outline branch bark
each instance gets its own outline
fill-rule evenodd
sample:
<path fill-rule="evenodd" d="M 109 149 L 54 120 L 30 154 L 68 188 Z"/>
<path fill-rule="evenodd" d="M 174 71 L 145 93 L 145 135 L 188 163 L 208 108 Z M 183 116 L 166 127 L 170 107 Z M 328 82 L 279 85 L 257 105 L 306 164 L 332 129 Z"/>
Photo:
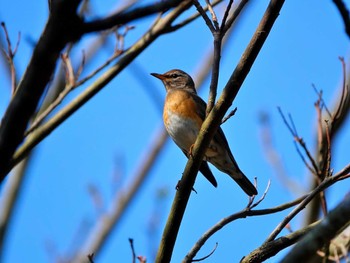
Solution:
<path fill-rule="evenodd" d="M 319 225 L 319 222 L 316 222 L 304 228 L 270 242 L 265 244 L 257 249 L 253 251 L 246 257 L 241 260 L 241 263 L 257 263 L 262 262 L 274 256 L 282 250 L 294 244 L 318 225 Z"/>
<path fill-rule="evenodd" d="M 342 202 L 334 209 L 308 234 L 287 254 L 281 262 L 285 263 L 300 262 L 308 262 L 316 254 L 317 250 L 319 250 L 325 245 L 329 243 L 337 234 L 340 231 L 349 223 L 350 213 L 350 193 L 348 193 Z"/>
<path fill-rule="evenodd" d="M 199 135 L 193 148 L 193 158 L 190 158 L 186 166 L 179 189 L 176 194 L 172 206 L 164 231 L 156 259 L 156 262 L 170 262 L 176 239 L 180 226 L 190 195 L 197 173 L 205 151 L 214 135 L 225 113 L 231 105 L 239 90 L 243 82 L 250 70 L 270 31 L 283 5 L 284 0 L 272 0 L 269 5 L 256 31 L 247 48 L 243 54 L 239 63 L 231 76 L 215 106 L 202 125 Z"/>
<path fill-rule="evenodd" d="M 48 21 L 38 43 L 35 48 L 32 57 L 25 73 L 17 88 L 13 98 L 10 103 L 1 122 L 0 131 L 0 183 L 5 178 L 12 156 L 18 146 L 22 141 L 24 137 L 24 132 L 32 115 L 33 115 L 38 105 L 40 99 L 56 65 L 57 60 L 61 51 L 68 42 L 76 40 L 80 37 L 77 31 L 81 26 L 83 22 L 76 14 L 76 10 L 80 2 L 79 0 L 69 1 L 58 1 L 53 1 Z"/>
<path fill-rule="evenodd" d="M 1 122 L 0 131 L 0 184 L 14 165 L 12 158 L 17 148 L 22 142 L 24 138 L 24 134 L 30 119 L 33 115 L 38 106 L 39 101 L 54 71 L 57 61 L 61 52 L 67 43 L 76 41 L 85 33 L 104 29 L 152 14 L 160 11 L 164 11 L 182 2 L 178 0 L 171 0 L 163 1 L 162 4 L 145 6 L 143 13 L 141 8 L 127 12 L 122 12 L 118 15 L 114 15 L 112 20 L 103 24 L 103 26 L 93 26 L 100 23 L 98 21 L 85 23 L 77 14 L 77 8 L 82 0 L 52 0 L 51 2 L 49 19 L 41 36 L 34 50 L 33 55 L 25 73 L 17 88 L 14 96 L 7 109 Z M 150 31 L 149 37 L 152 41 L 156 38 Z"/>

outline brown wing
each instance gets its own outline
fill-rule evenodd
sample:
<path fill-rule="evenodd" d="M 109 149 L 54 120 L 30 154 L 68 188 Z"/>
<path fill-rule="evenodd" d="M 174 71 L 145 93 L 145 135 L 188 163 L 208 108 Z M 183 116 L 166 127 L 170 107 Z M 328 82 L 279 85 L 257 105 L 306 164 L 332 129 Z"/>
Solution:
<path fill-rule="evenodd" d="M 220 126 L 214 136 L 213 140 L 224 147 L 226 150 L 233 164 L 238 171 L 240 171 L 240 170 L 237 163 L 234 158 L 229 146 L 228 142 Z M 193 97 L 196 102 L 197 108 L 197 113 L 202 119 L 203 121 L 205 118 L 206 107 L 207 105 L 206 104 L 199 96 L 192 94 Z"/>

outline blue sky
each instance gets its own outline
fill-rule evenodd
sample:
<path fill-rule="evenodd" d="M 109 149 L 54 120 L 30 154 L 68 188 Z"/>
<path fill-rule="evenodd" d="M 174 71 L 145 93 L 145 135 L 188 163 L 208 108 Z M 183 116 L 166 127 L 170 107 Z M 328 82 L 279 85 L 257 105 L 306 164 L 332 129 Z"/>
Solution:
<path fill-rule="evenodd" d="M 128 185 L 162 125 L 161 112 L 165 92 L 162 84 L 148 74 L 152 72 L 162 73 L 174 68 L 180 68 L 191 74 L 200 68 L 203 55 L 211 48 L 212 37 L 201 18 L 177 32 L 163 36 L 157 40 L 126 69 L 104 89 L 49 136 L 37 148 L 23 187 L 6 243 L 4 262 L 52 262 L 54 258 L 47 251 L 48 244 L 57 256 L 65 257 L 81 246 L 101 211 L 96 209 L 88 192 L 88 185 L 94 185 L 99 190 L 104 202 L 103 212 L 108 208 L 114 194 L 113 172 L 117 169 L 121 170 L 123 187 Z M 241 168 L 249 178 L 258 177 L 259 193 L 263 192 L 270 178 L 272 182 L 268 195 L 259 208 L 273 207 L 293 199 L 297 196 L 286 190 L 267 161 L 262 145 L 259 115 L 263 112 L 270 116 L 274 144 L 282 159 L 287 173 L 290 178 L 307 188 L 310 176 L 295 150 L 292 138 L 278 114 L 277 105 L 286 113 L 291 113 L 299 133 L 312 150 L 315 145 L 314 134 L 316 117 L 314 106 L 317 97 L 311 86 L 312 82 L 324 92 L 324 100 L 331 108 L 342 79 L 341 64 L 337 57 L 342 56 L 348 61 L 349 40 L 345 34 L 340 16 L 331 1 L 297 0 L 286 2 L 264 46 L 243 85 L 233 105 L 238 108 L 237 114 L 222 126 L 235 157 Z M 168 141 L 150 175 L 98 257 L 96 262 L 131 262 L 131 254 L 128 239 L 133 237 L 137 254 L 146 256 L 152 263 L 152 249 L 157 246 L 175 192 L 174 188 L 182 173 L 186 160 L 181 152 L 172 141 Z M 244 208 L 247 203 L 247 197 L 228 176 L 212 168 L 219 185 L 216 190 L 199 174 L 195 186 L 198 193 L 191 196 L 171 262 L 179 262 L 203 233 L 220 219 Z M 286 216 L 286 212 L 262 217 L 239 220 L 226 227 L 211 238 L 199 253 L 198 257 L 208 254 L 218 241 L 219 245 L 216 251 L 206 262 L 238 262 L 240 258 L 260 245 L 274 228 Z M 48 12 L 47 1 L 10 1 L 0 0 L 0 20 L 6 23 L 14 44 L 19 30 L 23 36 L 15 60 L 19 78 L 23 73 L 31 55 L 32 45 L 38 38 L 44 27 Z M 235 30 L 223 55 L 219 83 L 219 92 L 225 84 L 251 37 L 269 1 L 251 1 Z M 333 169 L 338 171 L 349 162 L 348 147 L 350 141 L 349 119 L 333 148 Z M 345 181 L 333 187 L 327 194 L 330 208 L 334 207 L 349 190 L 349 182 Z M 137 27 L 128 33 L 125 45 L 130 46 L 153 21 L 153 17 L 131 23 Z M 0 84 L 0 112 L 3 113 L 10 98 L 10 81 L 1 73 Z M 113 1 L 92 1 L 96 16 L 107 14 L 118 4 Z M 113 47 L 108 46 L 99 54 L 95 63 L 88 66 L 86 72 L 90 71 L 110 55 Z M 150 237 L 147 230 L 150 219 L 155 215 L 159 216 L 155 235 Z M 298 229 L 303 218 L 298 217 L 291 222 L 292 229 Z M 203 99 L 208 98 L 208 80 L 200 92 Z M 72 93 L 65 103 L 82 91 L 84 87 Z M 73 51 L 77 57 L 81 54 L 82 44 Z M 168 193 L 160 199 L 156 195 L 162 190 Z M 82 39 L 83 44 L 89 44 L 90 36 Z"/>

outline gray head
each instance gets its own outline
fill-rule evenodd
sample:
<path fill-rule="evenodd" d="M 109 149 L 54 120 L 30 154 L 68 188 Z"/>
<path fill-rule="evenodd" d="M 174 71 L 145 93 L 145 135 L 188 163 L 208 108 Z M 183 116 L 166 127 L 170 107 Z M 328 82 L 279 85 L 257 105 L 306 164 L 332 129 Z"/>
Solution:
<path fill-rule="evenodd" d="M 151 75 L 161 80 L 163 83 L 166 89 L 166 91 L 169 91 L 173 89 L 183 89 L 189 92 L 196 93 L 194 81 L 192 79 L 190 75 L 183 71 L 178 69 L 173 69 L 163 74 L 153 73 L 151 73 Z"/>

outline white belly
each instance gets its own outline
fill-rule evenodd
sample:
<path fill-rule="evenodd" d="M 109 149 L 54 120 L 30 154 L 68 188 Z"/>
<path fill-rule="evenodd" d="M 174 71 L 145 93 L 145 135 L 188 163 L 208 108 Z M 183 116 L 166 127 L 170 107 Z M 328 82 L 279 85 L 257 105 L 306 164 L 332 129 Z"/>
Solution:
<path fill-rule="evenodd" d="M 199 128 L 197 127 L 197 123 L 188 118 L 182 119 L 180 119 L 178 115 L 175 114 L 170 111 L 168 111 L 168 124 L 166 125 L 166 129 L 168 133 L 170 136 L 179 147 L 187 152 L 188 152 L 193 144 L 194 144 L 199 132 Z"/>

